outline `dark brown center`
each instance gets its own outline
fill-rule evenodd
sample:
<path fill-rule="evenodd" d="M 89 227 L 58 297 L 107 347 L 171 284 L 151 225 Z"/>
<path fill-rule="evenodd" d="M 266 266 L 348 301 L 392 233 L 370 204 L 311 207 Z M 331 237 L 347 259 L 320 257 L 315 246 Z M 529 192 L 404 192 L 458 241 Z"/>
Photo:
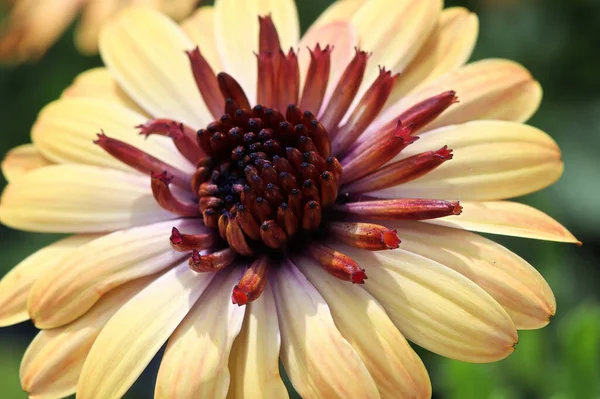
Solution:
<path fill-rule="evenodd" d="M 327 131 L 310 111 L 303 111 L 293 104 L 288 106 L 285 115 L 275 109 L 257 105 L 250 110 L 236 107 L 233 101 L 229 100 L 226 108 L 227 112 L 219 119 L 197 133 L 198 144 L 210 157 L 201 158 L 192 181 L 192 188 L 198 195 L 200 207 L 206 226 L 219 228 L 221 235 L 238 254 L 249 256 L 254 255 L 259 248 L 283 249 L 298 233 L 318 230 L 321 224 L 323 210 L 335 203 L 341 179 L 342 167 L 336 158 L 329 156 L 330 149 Z"/>

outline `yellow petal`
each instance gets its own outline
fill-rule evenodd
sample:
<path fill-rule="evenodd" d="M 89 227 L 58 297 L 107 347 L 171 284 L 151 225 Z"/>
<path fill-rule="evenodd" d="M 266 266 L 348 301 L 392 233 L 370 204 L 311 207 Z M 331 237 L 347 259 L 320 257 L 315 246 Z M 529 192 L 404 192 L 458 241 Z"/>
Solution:
<path fill-rule="evenodd" d="M 296 391 L 304 398 L 380 398 L 376 386 L 365 365 L 358 354 L 337 329 L 327 304 L 323 298 L 313 286 L 295 266 L 289 262 L 281 265 L 273 281 L 273 286 L 280 325 L 282 342 L 281 351 L 281 360 Z"/>
<path fill-rule="evenodd" d="M 159 12 L 146 8 L 131 8 L 121 13 L 103 28 L 100 37 L 100 52 L 104 62 L 124 91 L 152 116 L 160 118 L 168 117 L 198 128 L 205 126 L 212 118 L 198 91 L 185 51 L 193 48 L 194 44 L 180 28 L 177 24 Z"/>
<path fill-rule="evenodd" d="M 102 100 L 87 98 L 64 98 L 48 105 L 43 109 L 32 129 L 32 140 L 43 156 L 56 163 L 70 163 L 94 165 L 112 168 L 137 173 L 134 169 L 113 157 L 93 142 L 97 139 L 97 134 L 103 131 L 110 137 L 121 140 L 138 148 L 184 171 L 192 173 L 195 168 L 176 149 L 172 141 L 168 137 L 155 136 L 145 137 L 139 134 L 139 130 L 134 127 L 147 121 L 146 117 L 120 105 Z"/>
<path fill-rule="evenodd" d="M 234 343 L 230 356 L 229 364 L 231 376 L 230 387 L 227 398 L 232 399 L 252 399 L 257 398 L 272 399 L 289 398 L 288 392 L 279 374 L 279 357 L 281 341 L 275 303 L 270 285 L 267 286 L 259 299 L 247 305 L 244 323 L 241 331 Z"/>
<path fill-rule="evenodd" d="M 402 241 L 401 248 L 436 261 L 460 273 L 480 286 L 502 305 L 511 317 L 518 329 L 531 329 L 540 328 L 548 324 L 550 318 L 556 312 L 556 302 L 551 289 L 540 273 L 527 262 L 509 250 L 490 240 L 470 232 L 413 222 L 411 223 L 386 223 L 387 227 L 396 229 Z"/>
<path fill-rule="evenodd" d="M 319 265 L 309 259 L 299 259 L 294 262 L 302 272 L 321 294 L 329 306 L 336 326 L 360 356 L 377 385 L 381 398 L 431 398 L 431 384 L 426 370 L 421 360 L 389 318 L 381 305 L 366 291 L 360 287 L 338 279 L 330 275 Z"/>
<path fill-rule="evenodd" d="M 74 80 L 72 84 L 63 91 L 62 98 L 77 97 L 99 99 L 109 101 L 121 105 L 145 116 L 147 116 L 142 109 L 138 107 L 136 103 L 121 89 L 109 71 L 103 67 L 96 67 L 79 74 Z"/>
<path fill-rule="evenodd" d="M 370 252 L 345 246 L 338 246 L 340 251 L 349 256 L 365 268 L 368 278 L 364 286 L 383 306 L 392 320 L 407 339 L 431 351 L 453 359 L 469 362 L 490 362 L 500 360 L 512 353 L 517 339 L 517 333 L 514 324 L 504 309 L 484 290 L 468 279 L 455 271 L 429 259 L 400 249 L 387 251 Z"/>
<path fill-rule="evenodd" d="M 28 309 L 31 317 L 39 329 L 54 328 L 71 322 L 91 308 L 105 293 L 118 286 L 141 277 L 157 273 L 189 256 L 183 253 L 176 252 L 171 248 L 169 238 L 173 226 L 186 232 L 200 232 L 204 228 L 195 227 L 195 220 L 174 220 L 112 233 L 82 246 L 63 258 L 59 266 L 52 269 L 35 283 L 29 296 Z"/>
<path fill-rule="evenodd" d="M 540 190 L 554 183 L 563 173 L 563 164 L 559 148 L 549 135 L 533 127 L 519 123 L 500 121 L 476 121 L 468 123 L 441 128 L 421 135 L 419 140 L 410 146 L 398 156 L 396 160 L 424 152 L 437 150 L 446 145 L 453 150 L 453 158 L 426 175 L 408 183 L 375 192 L 374 195 L 389 198 L 405 197 L 468 200 L 495 200 L 516 197 Z"/>
<path fill-rule="evenodd" d="M 558 222 L 541 211 L 529 206 L 515 202 L 505 201 L 493 201 L 483 202 L 461 201 L 463 209 L 461 215 L 430 220 L 426 222 L 445 226 L 479 232 L 545 240 L 581 244 L 569 231 Z"/>
<path fill-rule="evenodd" d="M 95 341 L 82 369 L 77 388 L 77 399 L 118 398 L 123 396 L 190 310 L 212 280 L 214 273 L 196 273 L 190 270 L 187 261 L 170 270 L 153 282 L 123 306 L 108 322 Z M 187 371 L 193 374 L 193 369 Z"/>
<path fill-rule="evenodd" d="M 443 0 L 379 0 L 377 1 L 367 1 L 355 12 L 350 21 L 357 28 L 360 39 L 360 47 L 367 52 L 372 52 L 369 62 L 369 66 L 365 73 L 362 84 L 351 106 L 347 116 L 351 113 L 365 93 L 378 76 L 380 70 L 376 66 L 386 67 L 394 72 L 401 72 L 407 67 L 417 54 L 435 27 L 437 19 L 443 5 Z"/>
<path fill-rule="evenodd" d="M 75 35 L 75 43 L 78 50 L 84 54 L 90 55 L 94 55 L 98 53 L 98 38 L 103 24 L 111 18 L 121 9 L 125 6 L 121 0 L 104 0 L 102 1 L 87 1 L 84 9 L 76 28 Z"/>
<path fill-rule="evenodd" d="M 81 233 L 104 232 L 157 222 L 163 220 L 174 219 L 174 215 L 162 209 L 153 198 L 150 188 L 150 178 L 114 170 L 82 165 L 53 165 L 31 171 L 6 187 L 0 199 L 0 221 L 7 226 L 28 231 L 70 233 Z"/>
<path fill-rule="evenodd" d="M 350 21 L 359 8 L 364 4 L 364 0 L 339 0 L 334 2 L 325 10 L 311 26 L 309 30 L 319 26 L 325 25 L 337 21 Z"/>
<path fill-rule="evenodd" d="M 257 78 L 257 61 L 254 53 L 258 53 L 259 35 L 259 26 L 258 17 L 271 14 L 275 26 L 278 32 L 282 49 L 287 49 L 297 45 L 299 37 L 299 24 L 297 12 L 294 0 L 215 0 L 215 33 L 219 52 L 224 70 L 235 78 L 243 88 L 251 103 L 256 102 Z"/>
<path fill-rule="evenodd" d="M 440 13 L 436 26 L 428 39 L 414 59 L 398 78 L 388 101 L 391 104 L 397 101 L 416 87 L 424 84 L 447 72 L 455 69 L 466 63 L 471 55 L 477 39 L 479 24 L 477 15 L 462 7 L 453 7 L 444 10 Z"/>
<path fill-rule="evenodd" d="M 0 326 L 6 326 L 18 323 L 30 319 L 27 309 L 27 299 L 31 289 L 35 282 L 46 273 L 52 270 L 60 265 L 65 256 L 71 253 L 77 248 L 99 237 L 96 235 L 77 235 L 60 240 L 37 251 L 22 261 L 6 274 L 0 281 Z"/>
<path fill-rule="evenodd" d="M 299 50 L 298 58 L 300 71 L 301 87 L 304 87 L 307 72 L 310 64 L 310 54 L 309 49 L 313 50 L 318 43 L 322 46 L 331 45 L 334 49 L 331 54 L 331 65 L 328 84 L 321 110 L 325 110 L 328 103 L 340 77 L 343 73 L 346 67 L 355 55 L 355 50 L 359 44 L 358 32 L 354 26 L 348 22 L 342 21 L 335 21 L 328 24 L 316 26 L 312 28 L 303 36 L 299 46 Z M 319 110 L 312 110 L 318 115 Z"/>
<path fill-rule="evenodd" d="M 204 6 L 195 11 L 196 12 L 181 23 L 181 27 L 183 30 L 200 49 L 203 56 L 209 63 L 215 73 L 222 71 L 220 58 L 216 43 L 214 23 L 215 23 L 214 10 L 213 6 Z"/>
<path fill-rule="evenodd" d="M 150 277 L 134 281 L 112 291 L 105 296 L 86 314 L 72 323 L 59 328 L 40 331 L 29 346 L 21 362 L 20 375 L 23 389 L 33 398 L 51 397 L 55 398 L 68 396 L 75 392 L 79 376 L 85 360 L 96 338 L 109 319 L 126 303 L 152 281 L 155 277 Z"/>
<path fill-rule="evenodd" d="M 451 105 L 446 111 L 426 127 L 427 131 L 439 127 L 483 119 L 492 119 L 523 122 L 530 118 L 537 109 L 541 101 L 542 90 L 540 85 L 524 67 L 511 61 L 498 59 L 487 59 L 469 64 L 443 75 L 389 106 L 373 123 L 359 141 L 362 142 L 368 136 L 387 123 L 396 119 L 404 111 L 416 104 L 428 98 L 450 90 L 455 90 L 460 103 Z"/>
<path fill-rule="evenodd" d="M 230 376 L 228 366 L 229 355 L 234 341 L 242 326 L 245 308 L 231 303 L 231 292 L 241 277 L 241 268 L 218 273 L 204 294 L 173 333 L 166 348 L 158 373 L 155 392 L 155 399 L 163 399 L 225 398 L 229 387 Z"/>
<path fill-rule="evenodd" d="M 400 71 L 404 70 L 418 52 L 427 39 L 436 24 L 437 17 L 442 8 L 442 0 L 380 0 L 376 1 L 366 1 L 352 16 L 351 23 L 355 25 L 359 33 L 362 48 L 373 53 L 369 61 L 372 66 L 380 65 Z M 369 85 L 376 77 L 378 73 L 378 68 L 370 68 L 365 75 L 365 80 Z"/>
<path fill-rule="evenodd" d="M 7 181 L 14 181 L 29 171 L 35 169 L 50 165 L 50 161 L 43 157 L 33 144 L 25 144 L 12 148 L 6 155 L 2 162 L 1 166 L 2 172 Z"/>

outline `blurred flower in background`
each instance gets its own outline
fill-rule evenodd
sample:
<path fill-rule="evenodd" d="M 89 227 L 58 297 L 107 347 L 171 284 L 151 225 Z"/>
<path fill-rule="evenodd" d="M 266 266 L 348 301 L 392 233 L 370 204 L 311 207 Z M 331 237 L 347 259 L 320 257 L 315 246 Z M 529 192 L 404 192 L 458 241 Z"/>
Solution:
<path fill-rule="evenodd" d="M 189 15 L 200 0 L 4 0 L 6 6 L 11 8 L 6 19 L 0 22 L 0 61 L 19 62 L 38 59 L 46 52 L 65 31 L 78 16 L 79 19 L 75 33 L 75 42 L 79 51 L 86 55 L 96 54 L 98 50 L 98 37 L 102 24 L 124 8 L 130 6 L 146 6 L 163 12 L 176 20 L 180 20 Z"/>

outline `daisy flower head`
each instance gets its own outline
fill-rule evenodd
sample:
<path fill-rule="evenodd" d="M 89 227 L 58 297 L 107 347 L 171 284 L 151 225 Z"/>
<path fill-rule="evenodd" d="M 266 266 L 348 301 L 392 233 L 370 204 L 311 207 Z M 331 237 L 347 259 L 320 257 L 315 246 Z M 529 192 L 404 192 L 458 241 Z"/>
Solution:
<path fill-rule="evenodd" d="M 480 363 L 501 360 L 514 351 L 518 330 L 544 327 L 556 310 L 554 295 L 542 276 L 527 261 L 474 231 L 564 242 L 578 242 L 563 226 L 539 210 L 506 199 L 536 191 L 556 181 L 564 169 L 558 147 L 546 133 L 523 123 L 536 111 L 541 99 L 541 87 L 522 66 L 506 60 L 491 59 L 467 64 L 479 28 L 476 16 L 462 8 L 443 9 L 440 0 L 339 0 L 326 10 L 300 38 L 296 7 L 292 0 L 216 0 L 214 7 L 202 7 L 180 26 L 158 11 L 131 7 L 105 26 L 100 36 L 100 52 L 106 66 L 81 74 L 59 99 L 42 110 L 32 130 L 32 144 L 15 148 L 1 164 L 9 183 L 0 200 L 0 219 L 5 225 L 25 230 L 74 234 L 25 258 L 0 283 L 0 323 L 7 326 L 30 318 L 41 331 L 25 353 L 21 369 L 22 387 L 32 396 L 59 397 L 76 392 L 79 399 L 122 397 L 166 342 L 155 387 L 155 398 L 280 398 L 289 396 L 279 374 L 280 361 L 295 388 L 303 398 L 422 398 L 432 396 L 426 368 L 406 340 L 451 359 Z"/>
<path fill-rule="evenodd" d="M 75 45 L 81 53 L 90 55 L 98 53 L 98 37 L 103 23 L 118 14 L 121 10 L 133 5 L 148 7 L 158 10 L 177 20 L 181 20 L 190 15 L 200 0 L 3 0 L 10 9 L 9 14 L 4 21 L 0 21 L 0 61 L 20 62 L 40 58 L 60 37 L 76 18 L 80 18 L 75 31 Z"/>

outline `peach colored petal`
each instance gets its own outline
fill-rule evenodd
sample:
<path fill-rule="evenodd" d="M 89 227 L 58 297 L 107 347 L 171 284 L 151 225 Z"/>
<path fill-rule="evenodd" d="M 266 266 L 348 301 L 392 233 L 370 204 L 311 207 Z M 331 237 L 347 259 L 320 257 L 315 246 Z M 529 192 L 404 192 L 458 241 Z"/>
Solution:
<path fill-rule="evenodd" d="M 29 171 L 50 165 L 52 163 L 42 156 L 33 144 L 25 144 L 12 148 L 6 155 L 2 161 L 1 166 L 2 173 L 8 182 L 16 180 Z"/>
<path fill-rule="evenodd" d="M 461 215 L 436 219 L 426 222 L 455 228 L 487 233 L 553 241 L 581 244 L 569 231 L 558 222 L 541 211 L 527 205 L 508 201 L 495 201 L 481 202 L 461 201 L 463 209 Z"/>
<path fill-rule="evenodd" d="M 91 98 L 105 100 L 112 102 L 131 109 L 136 112 L 145 116 L 147 115 L 119 86 L 109 71 L 104 67 L 96 67 L 81 73 L 74 80 L 72 84 L 63 91 L 61 97 L 65 98 L 72 97 L 76 97 Z"/>
<path fill-rule="evenodd" d="M 230 377 L 228 366 L 230 352 L 234 340 L 240 332 L 244 318 L 245 308 L 232 303 L 230 293 L 241 277 L 242 268 L 232 269 L 218 273 L 200 299 L 173 333 L 166 348 L 158 373 L 154 399 L 164 399 L 225 398 L 229 389 Z"/>
<path fill-rule="evenodd" d="M 282 340 L 281 353 L 281 360 L 296 391 L 304 398 L 380 398 L 377 388 L 365 365 L 358 354 L 337 329 L 328 306 L 323 298 L 306 278 L 293 264 L 286 262 L 280 266 L 273 280 L 273 285 Z"/>
<path fill-rule="evenodd" d="M 421 360 L 389 318 L 381 305 L 365 290 L 360 287 L 338 279 L 327 273 L 321 266 L 310 259 L 296 259 L 295 264 L 315 287 L 327 302 L 337 328 L 359 354 L 374 380 L 381 396 L 385 398 L 431 398 L 431 384 L 426 370 Z"/>
<path fill-rule="evenodd" d="M 55 398 L 68 396 L 75 392 L 79 376 L 85 360 L 95 340 L 106 323 L 120 308 L 152 281 L 155 277 L 149 277 L 144 279 L 137 280 L 116 289 L 107 294 L 101 301 L 82 317 L 71 323 L 59 328 L 40 331 L 27 349 L 21 364 L 20 373 L 22 387 L 28 394 L 30 398 Z"/>
<path fill-rule="evenodd" d="M 540 190 L 554 183 L 561 175 L 564 167 L 559 148 L 547 134 L 531 126 L 505 121 L 475 121 L 460 125 L 448 126 L 422 134 L 418 140 L 399 155 L 396 160 L 404 158 L 427 151 L 434 151 L 446 146 L 452 150 L 453 158 L 426 175 L 401 185 L 374 192 L 373 195 L 388 198 L 408 197 L 465 200 L 495 200 L 516 197 Z"/>
<path fill-rule="evenodd" d="M 85 233 L 104 232 L 172 219 L 176 216 L 164 210 L 155 202 L 150 189 L 150 179 L 144 176 L 108 169 L 83 165 L 53 165 L 31 171 L 6 187 L 0 199 L 0 221 L 7 226 L 29 231 L 71 233 Z"/>
<path fill-rule="evenodd" d="M 258 16 L 271 15 L 278 32 L 282 48 L 287 49 L 298 44 L 299 34 L 299 24 L 296 6 L 294 0 L 215 0 L 215 35 L 224 70 L 235 78 L 243 88 L 251 104 L 256 101 L 257 81 L 257 61 L 254 53 L 258 53 L 259 29 Z"/>
<path fill-rule="evenodd" d="M 363 287 L 376 298 L 386 310 L 391 319 L 407 339 L 431 351 L 450 358 L 467 362 L 482 363 L 500 360 L 512 353 L 517 339 L 517 333 L 514 324 L 507 313 L 493 298 L 477 285 L 459 273 L 429 259 L 400 249 L 386 251 L 370 252 L 336 244 L 336 249 L 349 256 L 366 269 L 368 279 Z"/>
<path fill-rule="evenodd" d="M 130 8 L 104 26 L 100 36 L 100 52 L 104 62 L 124 91 L 141 107 L 154 117 L 175 119 L 196 128 L 206 125 L 212 118 L 197 89 L 185 51 L 193 48 L 194 44 L 175 22 L 159 12 L 146 8 Z"/>
<path fill-rule="evenodd" d="M 35 252 L 22 261 L 8 272 L 0 281 L 0 326 L 6 326 L 18 323 L 30 319 L 27 309 L 27 301 L 31 288 L 37 280 L 47 273 L 60 265 L 63 259 L 77 248 L 99 237 L 98 235 L 76 235 L 60 240 L 41 249 Z"/>
<path fill-rule="evenodd" d="M 509 250 L 490 240 L 470 232 L 422 223 L 407 222 L 405 223 L 386 223 L 387 227 L 396 229 L 402 241 L 401 248 L 436 261 L 455 270 L 479 285 L 503 306 L 515 323 L 517 329 L 535 329 L 545 326 L 556 311 L 556 302 L 551 289 L 540 273 L 527 262 Z"/>
<path fill-rule="evenodd" d="M 479 24 L 477 15 L 462 7 L 452 7 L 443 10 L 439 15 L 437 25 L 417 55 L 399 77 L 387 103 L 392 104 L 400 99 L 416 87 L 427 83 L 441 75 L 457 68 L 466 63 L 471 55 L 477 39 Z"/>
<path fill-rule="evenodd" d="M 187 261 L 168 271 L 144 289 L 123 306 L 109 321 L 103 329 L 94 343 L 87 357 L 78 382 L 77 399 L 116 398 L 122 397 L 188 313 L 214 277 L 213 273 L 198 274 L 190 270 Z"/>
<path fill-rule="evenodd" d="M 31 133 L 33 143 L 43 156 L 56 163 L 77 164 L 87 164 L 117 169 L 138 174 L 134 169 L 118 160 L 94 143 L 99 133 L 104 132 L 108 136 L 126 142 L 191 175 L 196 168 L 177 151 L 171 139 L 160 136 L 153 136 L 147 137 L 140 135 L 136 126 L 147 121 L 146 117 L 120 105 L 102 100 L 87 98 L 63 98 L 48 105 L 41 111 Z"/>
<path fill-rule="evenodd" d="M 541 86 L 524 67 L 511 61 L 498 59 L 487 59 L 469 64 L 441 76 L 391 105 L 376 119 L 359 140 L 360 143 L 372 135 L 381 127 L 394 120 L 404 111 L 423 100 L 450 90 L 455 90 L 460 103 L 452 105 L 429 125 L 425 129 L 431 130 L 439 127 L 483 119 L 492 119 L 523 122 L 530 118 L 537 109 L 541 101 L 542 93 Z"/>
<path fill-rule="evenodd" d="M 116 232 L 102 237 L 78 248 L 63 258 L 59 266 L 52 269 L 35 283 L 31 290 L 28 302 L 28 310 L 37 327 L 45 329 L 61 326 L 74 320 L 85 313 L 108 291 L 127 282 L 162 271 L 188 257 L 188 254 L 176 252 L 171 248 L 169 238 L 172 228 L 176 227 L 184 232 L 199 233 L 206 231 L 203 227 L 198 227 L 194 220 L 180 219 Z"/>
<path fill-rule="evenodd" d="M 227 398 L 232 399 L 250 399 L 259 398 L 272 399 L 289 398 L 288 393 L 279 373 L 279 356 L 281 340 L 274 298 L 271 287 L 268 283 L 258 300 L 246 305 L 246 314 L 242 329 L 235 341 L 230 356 L 229 365 L 231 376 L 230 387 Z"/>
<path fill-rule="evenodd" d="M 402 72 L 411 62 L 424 44 L 435 27 L 437 19 L 443 5 L 443 0 L 379 0 L 377 1 L 366 1 L 353 15 L 350 21 L 358 30 L 361 48 L 368 52 L 372 52 L 366 72 L 361 86 L 347 116 L 354 108 L 379 74 L 377 66 L 386 67 L 394 72 Z"/>

